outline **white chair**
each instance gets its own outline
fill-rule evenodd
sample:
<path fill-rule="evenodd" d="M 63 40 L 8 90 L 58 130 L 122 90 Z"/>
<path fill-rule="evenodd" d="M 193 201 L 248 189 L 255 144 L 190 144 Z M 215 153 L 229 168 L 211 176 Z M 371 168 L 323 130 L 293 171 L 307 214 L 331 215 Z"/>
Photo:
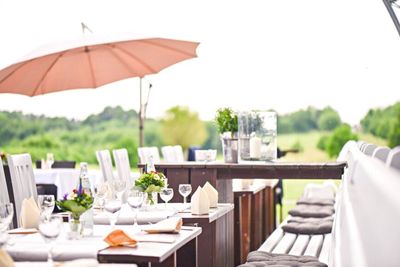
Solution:
<path fill-rule="evenodd" d="M 156 163 L 160 163 L 160 155 L 157 147 L 139 147 L 138 149 L 138 153 L 140 161 L 140 163 L 144 164 L 148 162 L 152 156 L 153 163 L 158 164 Z"/>
<path fill-rule="evenodd" d="M 393 148 L 389 153 L 387 158 L 386 165 L 400 170 L 400 146 L 396 146 L 398 147 Z"/>
<path fill-rule="evenodd" d="M 377 147 L 374 151 L 372 155 L 372 157 L 379 159 L 384 162 L 386 162 L 388 155 L 390 151 L 390 148 L 386 147 Z"/>
<path fill-rule="evenodd" d="M 363 150 L 364 154 L 365 154 L 369 156 L 373 156 L 372 155 L 374 151 L 377 147 L 376 145 L 372 144 L 368 144 L 364 146 L 364 152 Z"/>
<path fill-rule="evenodd" d="M 123 148 L 121 149 L 113 150 L 113 154 L 114 160 L 117 170 L 119 179 L 121 179 L 125 180 L 127 184 L 127 188 L 131 188 L 133 185 L 133 179 L 131 176 L 131 168 L 130 166 L 128 153 L 127 149 Z"/>
<path fill-rule="evenodd" d="M 184 162 L 184 156 L 182 146 L 178 145 L 174 145 L 176 146 L 173 146 L 173 148 L 175 156 L 176 162 Z"/>
<path fill-rule="evenodd" d="M 18 155 L 8 155 L 7 158 L 10 170 L 11 181 L 13 190 L 15 210 L 15 214 L 18 227 L 20 226 L 20 216 L 22 201 L 26 198 L 33 197 L 37 202 L 37 192 L 35 180 L 32 165 L 31 155 L 27 154 L 20 154 Z"/>
<path fill-rule="evenodd" d="M 162 155 L 165 162 L 173 162 L 177 159 L 175 159 L 175 154 L 172 146 L 163 146 L 161 149 Z"/>
<path fill-rule="evenodd" d="M 1 204 L 9 203 L 10 201 L 7 186 L 5 175 L 1 159 L 0 161 L 0 204 L 3 203 Z"/>
<path fill-rule="evenodd" d="M 102 150 L 100 151 L 96 151 L 96 156 L 100 166 L 102 173 L 103 177 L 103 181 L 106 182 L 113 181 L 114 179 L 112 161 L 111 156 L 109 150 Z"/>

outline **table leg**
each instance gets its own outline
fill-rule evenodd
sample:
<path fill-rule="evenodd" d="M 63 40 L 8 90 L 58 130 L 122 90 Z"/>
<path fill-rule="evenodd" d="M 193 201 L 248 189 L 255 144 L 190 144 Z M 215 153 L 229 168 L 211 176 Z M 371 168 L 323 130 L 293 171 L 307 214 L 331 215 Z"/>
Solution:
<path fill-rule="evenodd" d="M 181 267 L 198 267 L 198 251 L 199 253 L 198 244 L 198 239 L 196 236 L 196 238 L 192 240 L 188 243 L 178 250 L 176 255 L 177 257 L 177 262 L 176 266 Z"/>

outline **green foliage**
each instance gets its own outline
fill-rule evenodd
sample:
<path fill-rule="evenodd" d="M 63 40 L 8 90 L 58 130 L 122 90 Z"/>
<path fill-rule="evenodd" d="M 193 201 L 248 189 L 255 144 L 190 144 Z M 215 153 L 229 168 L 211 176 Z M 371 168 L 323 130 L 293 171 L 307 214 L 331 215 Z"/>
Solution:
<path fill-rule="evenodd" d="M 391 147 L 395 147 L 400 145 L 400 111 L 397 116 L 397 121 L 393 126 L 390 132 L 389 136 L 388 145 Z"/>
<path fill-rule="evenodd" d="M 135 179 L 135 187 L 139 190 L 146 193 L 150 202 L 150 204 L 154 204 L 154 201 L 152 197 L 152 193 L 156 192 L 159 193 L 163 187 L 164 187 L 166 182 L 166 178 L 164 174 L 160 172 L 152 172 L 148 173 L 145 173 L 140 176 L 136 181 Z"/>
<path fill-rule="evenodd" d="M 326 151 L 328 140 L 329 142 L 329 136 L 325 135 L 324 135 L 322 136 L 321 136 L 317 144 L 317 148 L 324 151 L 325 149 Z"/>
<path fill-rule="evenodd" d="M 138 160 L 137 149 L 137 145 L 135 141 L 132 137 L 128 138 L 129 137 L 123 137 L 123 138 L 118 140 L 111 149 L 115 149 L 126 148 L 128 152 L 128 155 L 131 167 L 137 166 Z"/>
<path fill-rule="evenodd" d="M 298 152 L 303 152 L 304 150 L 304 148 L 302 144 L 298 139 L 296 142 L 292 144 L 291 149 L 294 149 L 300 151 Z"/>
<path fill-rule="evenodd" d="M 358 140 L 358 136 L 352 132 L 351 127 L 347 124 L 342 124 L 342 125 L 336 128 L 330 137 L 324 136 L 319 140 L 319 147 L 323 147 L 330 157 L 334 157 L 338 156 L 339 153 L 346 142 L 350 140 Z"/>
<path fill-rule="evenodd" d="M 339 115 L 336 111 L 329 107 L 328 107 L 324 109 L 323 109 L 320 114 L 318 118 L 318 122 L 317 122 L 319 131 L 320 130 L 327 131 L 330 131 L 336 128 L 341 124 L 341 120 Z"/>
<path fill-rule="evenodd" d="M 198 113 L 190 111 L 188 107 L 176 106 L 167 110 L 165 116 L 161 121 L 161 127 L 162 137 L 165 144 L 170 145 L 181 145 L 184 150 L 188 149 L 189 146 L 193 144 L 202 144 L 207 138 L 207 133 L 206 128 L 204 122 L 200 120 Z"/>
<path fill-rule="evenodd" d="M 393 134 L 392 138 L 396 139 L 396 133 L 398 126 L 398 117 L 400 113 L 400 101 L 394 104 L 383 109 L 370 109 L 366 115 L 361 121 L 361 124 L 363 131 L 388 140 L 390 135 Z M 390 143 L 391 146 L 396 145 L 391 142 Z"/>
<path fill-rule="evenodd" d="M 220 108 L 222 109 L 218 109 L 215 117 L 215 121 L 217 125 L 218 132 L 221 134 L 227 132 L 231 132 L 232 134 L 238 131 L 238 118 L 231 108 Z"/>

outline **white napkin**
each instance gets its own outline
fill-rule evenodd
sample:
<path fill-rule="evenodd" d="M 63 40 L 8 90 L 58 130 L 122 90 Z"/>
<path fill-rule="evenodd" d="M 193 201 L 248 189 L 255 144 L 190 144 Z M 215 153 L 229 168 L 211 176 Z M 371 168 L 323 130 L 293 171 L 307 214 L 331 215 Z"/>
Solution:
<path fill-rule="evenodd" d="M 191 212 L 196 215 L 207 214 L 209 213 L 210 202 L 208 196 L 208 195 L 205 190 L 204 190 L 199 186 L 191 198 Z"/>
<path fill-rule="evenodd" d="M 37 204 L 33 198 L 33 197 L 28 198 L 30 199 L 25 199 L 22 201 L 20 217 L 21 223 L 22 228 L 34 228 L 38 229 L 38 226 L 40 218 L 40 210 Z"/>
<path fill-rule="evenodd" d="M 167 219 L 166 219 L 159 222 L 155 224 L 142 226 L 143 230 L 149 233 L 155 233 L 172 232 L 176 233 L 180 231 L 183 222 L 181 217 L 172 217 Z"/>
<path fill-rule="evenodd" d="M 207 181 L 203 187 L 203 190 L 207 193 L 210 205 L 209 207 L 217 207 L 218 201 L 218 191 Z"/>

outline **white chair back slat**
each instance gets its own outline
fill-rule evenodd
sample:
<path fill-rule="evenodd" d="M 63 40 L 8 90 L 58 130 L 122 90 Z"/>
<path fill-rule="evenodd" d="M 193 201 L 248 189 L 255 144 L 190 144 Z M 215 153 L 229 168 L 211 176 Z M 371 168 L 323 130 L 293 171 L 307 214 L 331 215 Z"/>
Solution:
<path fill-rule="evenodd" d="M 387 165 L 393 168 L 399 169 L 400 171 L 400 146 L 398 146 L 394 148 L 389 152 L 386 163 Z"/>
<path fill-rule="evenodd" d="M 7 186 L 6 179 L 3 167 L 2 161 L 0 159 L 0 203 L 4 203 L 2 204 L 9 203 L 10 201 Z"/>
<path fill-rule="evenodd" d="M 371 156 L 372 156 L 372 155 L 374 151 L 377 147 L 376 145 L 372 144 L 368 144 L 364 147 L 364 151 L 363 151 L 366 155 Z"/>
<path fill-rule="evenodd" d="M 400 217 L 400 195 L 397 190 L 400 186 L 400 172 L 395 169 L 389 167 L 384 163 L 360 152 L 357 146 L 350 148 L 347 158 L 348 167 L 344 174 L 337 204 L 335 219 L 333 228 L 331 250 L 329 260 L 329 266 L 335 267 L 356 266 L 397 266 L 400 261 L 400 255 L 397 250 L 400 245 L 400 231 L 398 224 Z"/>
<path fill-rule="evenodd" d="M 7 159 L 9 164 L 11 180 L 12 185 L 15 204 L 15 208 L 17 221 L 18 226 L 20 226 L 20 216 L 22 201 L 26 198 L 32 197 L 37 201 L 37 192 L 35 180 L 32 165 L 31 155 L 27 154 L 20 154 L 18 155 L 8 155 Z"/>
<path fill-rule="evenodd" d="M 144 164 L 148 162 L 152 156 L 153 163 L 158 164 L 156 163 L 160 163 L 160 156 L 159 151 L 157 147 L 139 147 L 138 150 L 139 157 L 140 159 L 140 163 Z"/>
<path fill-rule="evenodd" d="M 173 149 L 175 157 L 176 162 L 180 162 L 178 163 L 184 162 L 184 156 L 182 146 L 178 145 L 174 145 L 176 146 L 173 146 Z"/>
<path fill-rule="evenodd" d="M 113 150 L 113 154 L 114 160 L 117 170 L 119 179 L 124 179 L 127 183 L 127 188 L 131 188 L 133 185 L 133 179 L 131 176 L 131 169 L 129 161 L 129 157 L 127 149 L 123 148 L 121 149 Z"/>
<path fill-rule="evenodd" d="M 99 151 L 96 151 L 96 156 L 100 166 L 102 173 L 104 182 L 107 182 L 115 180 L 114 179 L 112 161 L 111 156 L 109 150 L 103 150 Z"/>
<path fill-rule="evenodd" d="M 372 155 L 372 157 L 376 158 L 382 161 L 382 162 L 386 162 L 388 155 L 390 151 L 390 148 L 386 147 L 377 147 L 374 151 Z"/>
<path fill-rule="evenodd" d="M 164 161 L 169 163 L 170 162 L 174 162 L 175 158 L 174 160 L 174 155 L 172 146 L 163 146 L 161 149 L 161 151 Z"/>

